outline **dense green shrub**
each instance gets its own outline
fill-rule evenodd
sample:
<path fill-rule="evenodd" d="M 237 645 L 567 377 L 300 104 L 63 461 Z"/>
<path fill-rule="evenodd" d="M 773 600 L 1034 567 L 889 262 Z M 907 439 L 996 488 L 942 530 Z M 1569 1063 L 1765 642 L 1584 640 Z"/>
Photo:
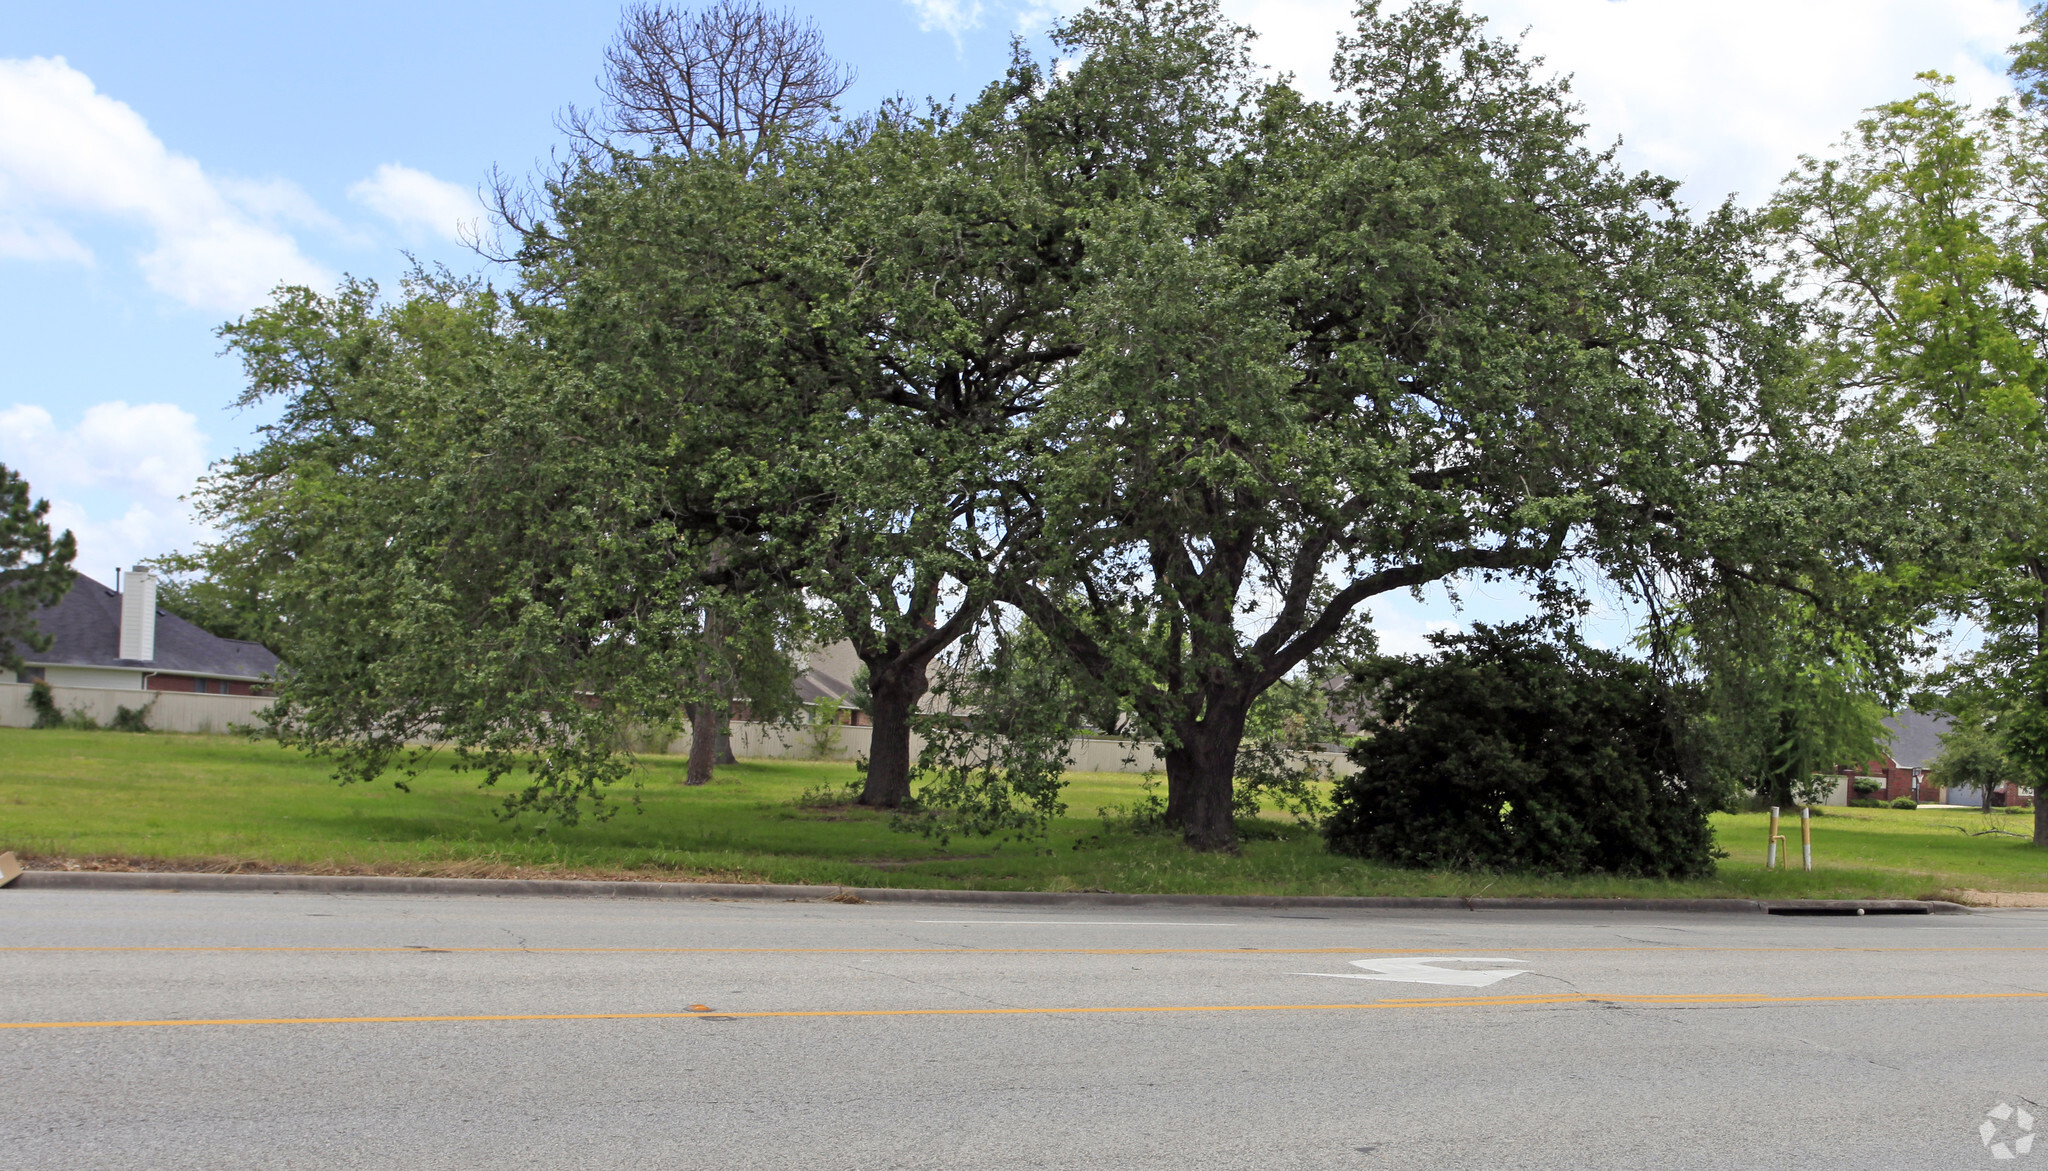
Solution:
<path fill-rule="evenodd" d="M 1866 777 L 1857 777 L 1851 783 L 1851 787 L 1856 794 L 1863 796 L 1876 792 L 1883 788 L 1883 783 L 1876 778 Z"/>
<path fill-rule="evenodd" d="M 29 701 L 36 714 L 31 726 L 35 729 L 64 729 L 86 731 L 97 730 L 100 726 L 95 718 L 82 706 L 75 706 L 69 713 L 59 710 L 49 683 L 38 679 L 32 686 Z"/>
<path fill-rule="evenodd" d="M 1889 802 L 1890 807 L 1895 809 L 1910 810 L 1918 808 L 1918 801 L 1908 796 L 1903 796 Z"/>
<path fill-rule="evenodd" d="M 1434 636 L 1440 656 L 1379 660 L 1365 672 L 1374 694 L 1370 736 L 1350 753 L 1359 770 L 1340 784 L 1325 833 L 1331 849 L 1406 866 L 1689 877 L 1711 873 L 1716 855 L 1706 814 L 1714 803 L 1685 773 L 1675 719 L 1647 666 L 1581 645 L 1559 646 L 1525 624 L 1498 628 L 1479 626 L 1468 636 Z"/>
<path fill-rule="evenodd" d="M 1848 801 L 1848 806 L 1859 808 L 1884 808 L 1884 802 L 1875 799 L 1865 798 L 1856 798 Z"/>
<path fill-rule="evenodd" d="M 31 728 L 44 729 L 99 730 L 100 724 L 82 707 L 75 707 L 69 714 L 59 709 L 50 685 L 46 681 L 36 680 L 31 688 L 29 703 L 35 714 Z M 139 708 L 117 706 L 115 718 L 109 726 L 112 730 L 128 732 L 149 732 L 148 717 L 155 703 L 153 699 Z"/>
<path fill-rule="evenodd" d="M 65 724 L 64 716 L 57 706 L 51 687 L 47 682 L 39 679 L 32 683 L 29 699 L 30 706 L 36 714 L 31 728 L 40 729 L 63 728 Z"/>

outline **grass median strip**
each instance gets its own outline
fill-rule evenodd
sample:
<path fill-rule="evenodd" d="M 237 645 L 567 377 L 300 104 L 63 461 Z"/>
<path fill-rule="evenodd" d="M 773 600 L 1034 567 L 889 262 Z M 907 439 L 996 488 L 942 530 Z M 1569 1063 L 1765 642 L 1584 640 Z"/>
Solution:
<path fill-rule="evenodd" d="M 701 1010 L 649 1013 L 512 1014 L 124 1020 L 29 1022 L 0 1022 L 0 1030 L 31 1030 L 312 1025 L 703 1020 L 970 1017 L 1315 1012 L 1484 1007 L 1539 1007 L 1587 1004 L 1623 1004 L 1648 1007 L 1697 1007 L 1902 1002 L 1949 1002 L 2048 999 L 2048 992 L 2001 992 L 1858 995 L 1786 996 L 1735 993 L 1650 995 L 1626 994 L 1561 994 L 1385 1000 L 1375 1002 L 1316 1004 L 1002 1007 L 955 1009 L 876 1009 L 725 1011 Z"/>
<path fill-rule="evenodd" d="M 1071 810 L 1042 842 L 938 841 L 892 830 L 887 813 L 802 803 L 799 796 L 842 786 L 856 775 L 847 762 L 751 761 L 721 768 L 712 785 L 685 788 L 681 759 L 649 756 L 617 798 L 640 797 L 640 808 L 571 825 L 499 822 L 499 795 L 439 763 L 424 771 L 406 794 L 383 784 L 337 788 L 327 766 L 271 744 L 233 737 L 0 729 L 0 850 L 15 850 L 31 868 L 143 869 L 496 878 L 586 878 L 641 881 L 786 883 L 846 887 L 1276 895 L 1781 899 L 1926 898 L 1966 889 L 1992 896 L 2048 892 L 2048 854 L 2018 836 L 1957 834 L 1951 822 L 2028 829 L 2025 818 L 1957 811 L 1831 809 L 1815 823 L 1817 872 L 1764 870 L 1765 818 L 1762 814 L 1715 815 L 1716 840 L 1730 853 L 1714 878 L 1692 882 L 1402 870 L 1329 854 L 1313 831 L 1269 816 L 1238 857 L 1192 853 L 1171 836 L 1110 829 L 1096 813 L 1140 800 L 1142 778 L 1119 774 L 1075 774 L 1064 796 Z"/>

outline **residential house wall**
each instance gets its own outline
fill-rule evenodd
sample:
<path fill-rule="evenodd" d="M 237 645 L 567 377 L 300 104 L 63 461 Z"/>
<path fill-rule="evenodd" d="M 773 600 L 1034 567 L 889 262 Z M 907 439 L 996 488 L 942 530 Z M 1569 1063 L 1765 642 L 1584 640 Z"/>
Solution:
<path fill-rule="evenodd" d="M 1842 786 L 1837 792 L 1847 789 L 1846 795 L 1836 798 L 1841 804 L 1863 795 L 1853 792 L 1853 780 L 1866 777 L 1880 781 L 1883 787 L 1867 795 L 1868 799 L 1887 801 L 1908 797 L 1922 804 L 1938 804 L 1953 801 L 1959 804 L 1978 804 L 1982 797 L 1976 790 L 1946 789 L 1939 787 L 1928 769 L 1905 767 L 1888 759 L 1869 762 L 1860 773 L 1844 769 Z M 2031 795 L 2018 785 L 2009 783 L 1993 791 L 1993 805 L 2021 808 L 2031 805 Z"/>
<path fill-rule="evenodd" d="M 1849 765 L 1838 771 L 1843 779 L 1830 803 L 1845 803 L 1860 796 L 1853 791 L 1853 780 L 1863 776 L 1880 781 L 1881 787 L 1868 795 L 1870 799 L 1890 801 L 1907 796 L 1921 803 L 1946 803 L 1974 804 L 1980 797 L 1974 792 L 1944 790 L 1938 786 L 1931 767 L 1941 752 L 1941 738 L 1952 725 L 1947 717 L 1912 711 L 1901 711 L 1883 720 L 1888 733 L 1888 757 L 1867 762 L 1861 770 Z M 2026 804 L 2029 799 L 2015 786 L 2007 786 L 1995 798 L 2016 806 Z"/>
<path fill-rule="evenodd" d="M 143 672 L 139 670 L 66 665 L 48 665 L 31 669 L 27 674 L 33 679 L 39 678 L 55 687 L 67 687 L 131 690 L 141 690 L 143 686 Z"/>

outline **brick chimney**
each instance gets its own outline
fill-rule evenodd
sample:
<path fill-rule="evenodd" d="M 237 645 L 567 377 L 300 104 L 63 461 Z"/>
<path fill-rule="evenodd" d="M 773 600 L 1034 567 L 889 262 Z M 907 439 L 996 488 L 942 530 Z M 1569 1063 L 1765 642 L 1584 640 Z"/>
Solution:
<path fill-rule="evenodd" d="M 148 662 L 154 659 L 156 646 L 157 582 L 151 573 L 136 567 L 126 575 L 121 601 L 119 659 Z"/>

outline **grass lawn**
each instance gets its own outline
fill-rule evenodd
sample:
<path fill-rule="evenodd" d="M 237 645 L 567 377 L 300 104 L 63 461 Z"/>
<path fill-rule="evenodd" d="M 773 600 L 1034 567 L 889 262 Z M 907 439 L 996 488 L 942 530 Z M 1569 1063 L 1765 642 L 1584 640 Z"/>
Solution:
<path fill-rule="evenodd" d="M 804 790 L 851 781 L 850 764 L 744 762 L 704 788 L 684 788 L 679 757 L 643 761 L 640 809 L 573 826 L 509 825 L 494 818 L 498 795 L 478 788 L 474 775 L 431 769 L 405 794 L 388 785 L 337 787 L 325 766 L 269 744 L 228 737 L 0 729 L 0 850 L 14 850 L 29 866 L 175 865 L 179 868 L 486 876 L 574 876 L 957 888 L 1273 894 L 1831 897 L 1929 897 L 1956 890 L 2048 892 L 2048 855 L 2019 837 L 1962 833 L 1990 827 L 2030 834 L 2031 816 L 1948 810 L 1831 810 L 1815 821 L 1817 871 L 1764 871 L 1765 816 L 1717 815 L 1714 820 L 1726 857 L 1714 879 L 1691 883 L 1404 871 L 1328 854 L 1316 835 L 1275 820 L 1278 837 L 1246 841 L 1241 857 L 1196 856 L 1170 837 L 1106 832 L 1096 810 L 1139 798 L 1139 777 L 1076 773 L 1066 794 L 1070 811 L 1041 843 L 957 838 L 948 844 L 892 829 L 886 815 L 850 808 L 806 808 L 795 801 Z"/>

